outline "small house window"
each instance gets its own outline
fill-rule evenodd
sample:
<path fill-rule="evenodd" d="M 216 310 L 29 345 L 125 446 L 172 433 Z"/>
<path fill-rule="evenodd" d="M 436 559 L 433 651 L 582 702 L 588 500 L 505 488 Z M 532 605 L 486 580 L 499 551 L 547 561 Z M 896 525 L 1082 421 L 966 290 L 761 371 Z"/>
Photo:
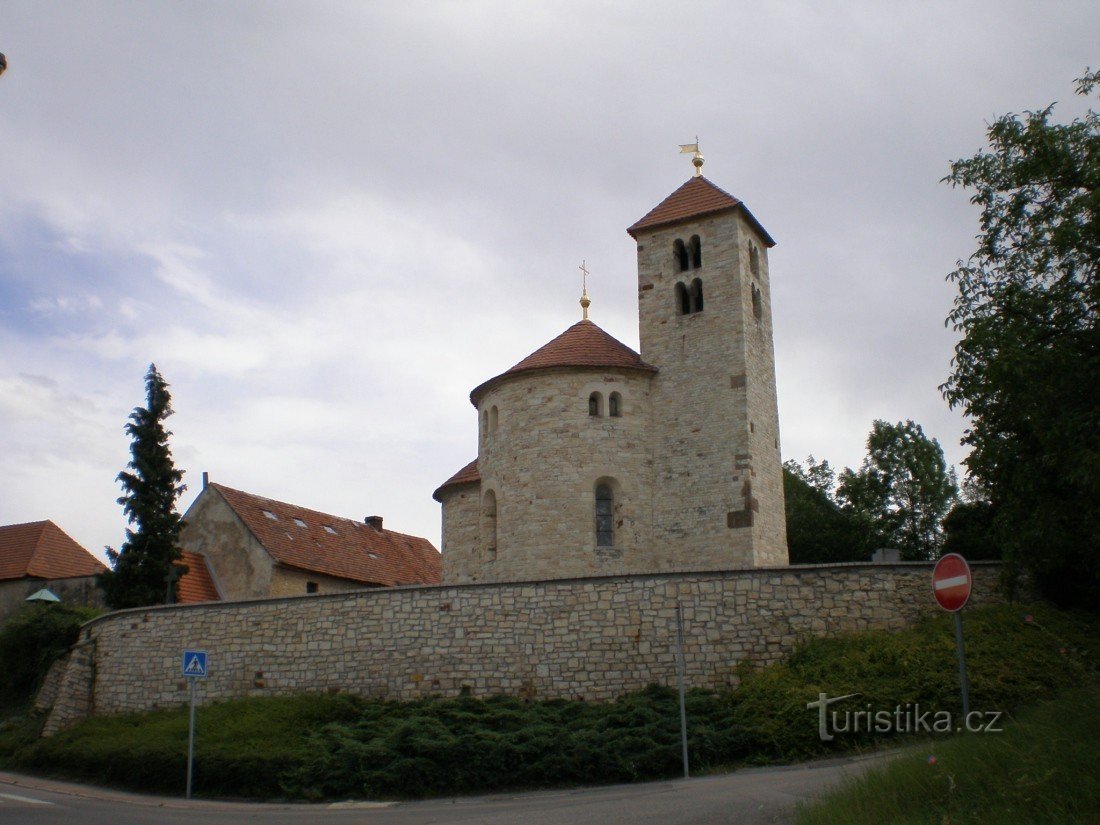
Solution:
<path fill-rule="evenodd" d="M 674 262 L 678 271 L 683 272 L 689 270 L 689 254 L 687 248 L 682 239 L 677 239 L 674 243 Z"/>
<path fill-rule="evenodd" d="M 691 313 L 691 300 L 686 285 L 682 283 L 675 284 L 675 297 L 677 313 L 680 315 L 686 315 Z"/>
<path fill-rule="evenodd" d="M 701 312 L 704 306 L 703 297 L 703 287 L 701 279 L 697 278 L 692 281 L 690 298 L 691 312 Z"/>
<path fill-rule="evenodd" d="M 598 392 L 594 392 L 589 396 L 588 405 L 588 411 L 590 416 L 594 417 L 598 417 L 602 416 L 602 395 Z"/>
<path fill-rule="evenodd" d="M 601 483 L 596 486 L 595 499 L 596 543 L 598 547 L 614 547 L 614 496 L 611 486 L 606 483 Z"/>
<path fill-rule="evenodd" d="M 614 392 L 609 395 L 608 403 L 609 417 L 621 417 L 621 409 L 622 401 L 621 396 L 618 392 Z"/>
<path fill-rule="evenodd" d="M 306 590 L 307 594 L 315 594 L 319 592 L 319 586 L 317 582 L 310 581 L 306 583 Z"/>
<path fill-rule="evenodd" d="M 691 265 L 693 269 L 697 269 L 701 267 L 702 260 L 701 249 L 701 243 L 699 235 L 693 235 L 690 240 Z"/>

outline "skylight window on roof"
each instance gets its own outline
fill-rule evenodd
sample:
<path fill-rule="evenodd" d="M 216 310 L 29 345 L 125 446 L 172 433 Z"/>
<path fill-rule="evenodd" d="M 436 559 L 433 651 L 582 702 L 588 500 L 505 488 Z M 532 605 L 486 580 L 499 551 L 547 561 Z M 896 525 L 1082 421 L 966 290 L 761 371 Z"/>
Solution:
<path fill-rule="evenodd" d="M 294 518 L 293 520 L 298 527 L 304 528 L 308 527 L 305 521 L 299 518 Z"/>
<path fill-rule="evenodd" d="M 372 552 L 367 554 L 371 559 L 375 559 L 376 560 L 380 557 L 376 554 Z"/>
<path fill-rule="evenodd" d="M 263 514 L 269 519 L 274 520 L 278 520 L 278 516 L 271 511 L 267 510 L 262 510 Z"/>
<path fill-rule="evenodd" d="M 324 530 L 328 533 L 333 535 L 337 535 L 337 531 L 332 527 L 328 525 L 324 525 Z"/>

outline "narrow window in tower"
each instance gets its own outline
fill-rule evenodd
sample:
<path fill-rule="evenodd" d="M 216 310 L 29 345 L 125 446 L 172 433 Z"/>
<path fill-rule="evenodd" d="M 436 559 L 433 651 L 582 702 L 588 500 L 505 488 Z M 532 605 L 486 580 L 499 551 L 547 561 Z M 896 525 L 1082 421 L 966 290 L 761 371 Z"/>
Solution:
<path fill-rule="evenodd" d="M 483 500 L 481 524 L 481 536 L 482 546 L 486 560 L 495 560 L 497 552 L 497 503 L 495 493 L 491 490 L 487 490 Z"/>
<path fill-rule="evenodd" d="M 487 438 L 489 431 L 489 412 L 487 409 L 482 412 L 482 417 L 481 421 L 482 425 L 482 435 Z"/>
<path fill-rule="evenodd" d="M 499 415 L 498 407 L 494 405 L 491 408 L 489 414 L 489 429 L 490 433 L 495 433 L 498 427 Z"/>
<path fill-rule="evenodd" d="M 677 239 L 674 243 L 674 255 L 675 263 L 679 271 L 683 272 L 689 270 L 689 256 L 688 251 L 682 239 Z"/>
<path fill-rule="evenodd" d="M 676 306 L 676 310 L 679 315 L 686 315 L 691 313 L 691 306 L 690 297 L 687 288 L 684 283 L 678 282 L 674 287 Z"/>
<path fill-rule="evenodd" d="M 757 321 L 762 320 L 762 300 L 760 291 L 754 284 L 751 291 L 753 315 Z"/>
<path fill-rule="evenodd" d="M 759 251 L 755 244 L 750 244 L 750 269 L 751 273 L 754 278 L 759 278 L 760 271 L 759 258 Z"/>
<path fill-rule="evenodd" d="M 703 297 L 703 287 L 701 279 L 697 278 L 693 280 L 691 288 L 691 312 L 701 312 L 704 306 Z"/>
<path fill-rule="evenodd" d="M 598 547 L 614 547 L 614 498 L 612 488 L 607 483 L 601 483 L 596 486 L 595 495 L 596 541 Z"/>
<path fill-rule="evenodd" d="M 691 262 L 692 268 L 697 269 L 701 267 L 702 260 L 701 247 L 701 242 L 698 235 L 693 235 L 690 240 Z"/>
<path fill-rule="evenodd" d="M 611 417 L 621 417 L 621 396 L 617 391 L 610 394 L 608 403 L 609 415 Z"/>
<path fill-rule="evenodd" d="M 589 398 L 588 405 L 589 415 L 593 417 L 602 417 L 602 395 L 598 392 L 593 392 Z"/>

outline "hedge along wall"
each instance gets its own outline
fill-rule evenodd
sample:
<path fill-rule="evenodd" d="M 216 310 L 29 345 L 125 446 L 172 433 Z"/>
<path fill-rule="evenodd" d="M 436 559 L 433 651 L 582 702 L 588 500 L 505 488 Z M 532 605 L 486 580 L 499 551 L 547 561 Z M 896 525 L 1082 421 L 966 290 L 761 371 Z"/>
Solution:
<path fill-rule="evenodd" d="M 784 658 L 800 638 L 848 630 L 900 628 L 922 614 L 938 610 L 931 593 L 931 563 L 821 565 L 513 583 L 393 588 L 328 595 L 124 610 L 95 619 L 82 629 L 80 647 L 72 653 L 46 729 L 48 735 L 83 715 L 136 711 L 183 704 L 188 694 L 180 663 L 184 648 L 208 651 L 209 676 L 198 689 L 204 702 L 256 695 L 341 691 L 389 699 L 502 693 L 541 698 L 561 697 L 605 700 L 652 683 L 675 684 L 674 628 L 677 598 L 682 602 L 687 685 L 713 688 L 736 683 L 735 668 L 744 659 L 762 665 Z M 974 563 L 974 604 L 995 601 L 999 563 Z"/>

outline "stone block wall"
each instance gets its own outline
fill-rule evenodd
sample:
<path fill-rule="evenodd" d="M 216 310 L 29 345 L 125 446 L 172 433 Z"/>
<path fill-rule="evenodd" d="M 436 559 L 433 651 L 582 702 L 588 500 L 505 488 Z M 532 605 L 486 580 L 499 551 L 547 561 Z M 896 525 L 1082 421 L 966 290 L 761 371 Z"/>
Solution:
<path fill-rule="evenodd" d="M 872 628 L 901 628 L 922 614 L 937 611 L 930 590 L 931 563 L 802 566 L 515 583 L 393 588 L 330 595 L 126 610 L 106 615 L 87 624 L 68 663 L 47 728 L 50 733 L 84 715 L 137 711 L 186 703 L 187 686 L 179 671 L 184 648 L 207 650 L 210 674 L 199 690 L 202 701 L 299 692 L 343 691 L 388 699 L 505 693 L 540 698 L 560 697 L 605 700 L 652 683 L 675 685 L 674 633 L 676 601 L 682 602 L 687 685 L 712 688 L 736 684 L 735 668 L 744 660 L 760 666 L 784 658 L 799 640 L 809 636 Z M 974 563 L 974 604 L 994 601 L 999 564 Z"/>

